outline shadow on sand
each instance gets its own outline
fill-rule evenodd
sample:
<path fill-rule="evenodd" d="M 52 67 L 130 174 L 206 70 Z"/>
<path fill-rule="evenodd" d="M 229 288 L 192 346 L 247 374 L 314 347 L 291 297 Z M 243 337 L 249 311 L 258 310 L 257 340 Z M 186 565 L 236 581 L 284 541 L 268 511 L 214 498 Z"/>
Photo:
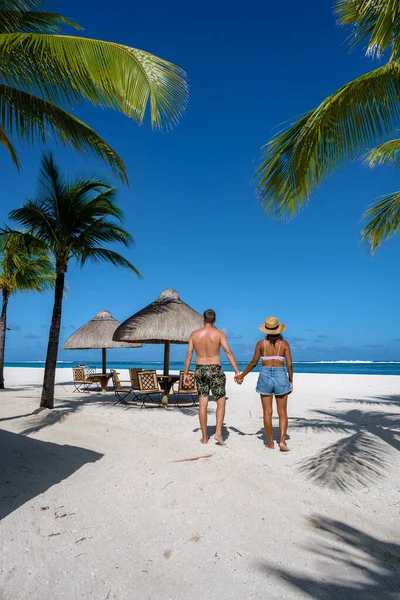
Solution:
<path fill-rule="evenodd" d="M 399 414 L 395 412 L 379 411 L 363 411 L 356 408 L 344 411 L 331 411 L 323 410 L 313 411 L 314 418 L 299 418 L 290 420 L 290 428 L 297 429 L 311 430 L 315 432 L 334 432 L 345 435 L 337 441 L 329 445 L 316 454 L 300 462 L 300 470 L 316 482 L 328 487 L 349 491 L 354 487 L 367 485 L 377 478 L 384 476 L 394 450 L 400 452 L 400 425 Z M 359 399 L 343 399 L 338 402 L 355 403 L 361 405 L 399 406 L 399 396 L 375 397 L 367 400 Z"/>
<path fill-rule="evenodd" d="M 263 428 L 253 433 L 248 433 L 244 432 L 233 426 L 229 426 L 229 429 L 240 436 L 257 436 L 258 439 L 262 441 L 264 445 L 268 445 L 268 439 L 265 432 L 265 429 Z M 273 438 L 275 442 L 280 439 L 280 432 L 279 427 L 274 426 L 273 429 Z M 287 434 L 285 438 L 286 440 L 290 440 L 290 436 Z M 277 448 L 279 446 L 276 444 Z"/>
<path fill-rule="evenodd" d="M 6 417 L 0 418 L 0 422 L 11 421 L 31 417 L 30 424 L 20 433 L 23 435 L 28 435 L 39 432 L 42 429 L 62 422 L 67 418 L 69 414 L 75 413 L 82 409 L 85 405 L 91 404 L 96 405 L 105 405 L 104 396 L 96 395 L 91 396 L 87 395 L 74 399 L 57 401 L 56 408 L 50 410 L 40 407 L 29 413 L 19 414 Z M 112 402 L 106 404 L 112 405 Z"/>
<path fill-rule="evenodd" d="M 0 485 L 0 520 L 36 496 L 44 492 L 52 486 L 67 478 L 84 465 L 99 460 L 103 455 L 99 453 L 76 446 L 62 445 L 41 441 L 3 430 L 0 430 L 0 448 L 1 462 Z"/>
<path fill-rule="evenodd" d="M 207 434 L 209 438 L 209 442 L 212 444 L 213 443 L 217 444 L 218 443 L 214 440 L 214 436 L 216 432 L 216 426 L 214 425 L 207 425 Z M 224 441 L 227 441 L 229 437 L 229 430 L 225 427 L 227 426 L 223 425 L 222 430 L 222 434 Z M 195 433 L 200 433 L 201 435 L 201 430 L 199 426 L 192 431 Z"/>
<path fill-rule="evenodd" d="M 260 570 L 270 575 L 283 579 L 296 589 L 311 598 L 327 600 L 394 600 L 399 598 L 400 564 L 400 545 L 379 539 L 343 523 L 319 516 L 309 520 L 310 526 L 316 530 L 317 538 L 305 548 L 321 562 L 318 569 L 320 577 L 310 577 L 300 573 L 296 573 L 286 568 L 277 568 L 265 562 L 258 565 Z"/>

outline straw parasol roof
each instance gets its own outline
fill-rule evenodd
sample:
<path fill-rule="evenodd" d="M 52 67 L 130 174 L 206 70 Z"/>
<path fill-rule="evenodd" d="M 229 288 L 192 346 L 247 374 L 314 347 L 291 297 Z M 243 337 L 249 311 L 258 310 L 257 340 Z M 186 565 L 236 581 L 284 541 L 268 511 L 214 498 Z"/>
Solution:
<path fill-rule="evenodd" d="M 166 289 L 160 294 L 159 298 L 123 322 L 115 331 L 113 339 L 119 342 L 139 342 L 149 344 L 165 343 L 164 366 L 164 372 L 168 371 L 169 361 L 169 343 L 180 344 L 187 344 L 190 336 L 193 331 L 203 326 L 203 317 L 180 299 L 179 294 L 173 289 Z"/>
<path fill-rule="evenodd" d="M 134 348 L 141 347 L 140 343 L 117 342 L 113 340 L 113 335 L 119 324 L 117 320 L 113 318 L 110 312 L 106 310 L 102 310 L 92 319 L 72 334 L 66 341 L 63 348 L 67 350 L 79 350 L 101 348 L 103 351 L 103 372 L 106 366 L 104 361 L 106 349 L 111 348 Z"/>

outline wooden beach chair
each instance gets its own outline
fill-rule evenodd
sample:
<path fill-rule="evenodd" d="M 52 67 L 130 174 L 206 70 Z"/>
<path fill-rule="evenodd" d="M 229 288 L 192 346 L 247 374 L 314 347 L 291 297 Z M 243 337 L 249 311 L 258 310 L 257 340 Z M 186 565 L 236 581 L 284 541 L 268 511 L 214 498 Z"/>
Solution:
<path fill-rule="evenodd" d="M 142 408 L 145 404 L 146 398 L 150 398 L 150 399 L 154 396 L 158 396 L 161 407 L 162 405 L 162 393 L 158 384 L 156 372 L 154 369 L 150 371 L 144 371 L 138 372 L 139 389 L 139 396 L 142 400 Z"/>
<path fill-rule="evenodd" d="M 75 388 L 73 393 L 78 392 L 89 392 L 90 387 L 95 385 L 98 390 L 98 382 L 94 382 L 89 379 L 86 371 L 87 367 L 85 366 L 77 366 L 72 368 L 73 370 L 73 383 Z"/>
<path fill-rule="evenodd" d="M 138 373 L 144 371 L 140 368 L 132 368 L 128 370 L 130 375 L 131 386 L 134 391 L 136 397 L 138 396 L 139 386 L 139 382 Z"/>
<path fill-rule="evenodd" d="M 131 381 L 124 380 L 120 380 L 118 373 L 114 370 L 111 370 L 115 396 L 116 396 L 117 400 L 113 405 L 120 403 L 125 405 L 129 405 L 126 399 L 132 393 L 136 396 L 133 387 L 132 389 Z M 129 383 L 129 386 L 123 386 L 122 383 Z"/>
<path fill-rule="evenodd" d="M 179 406 L 179 396 L 181 395 L 191 396 L 192 400 L 192 406 L 195 406 L 196 402 L 198 399 L 198 394 L 195 379 L 195 371 L 188 371 L 189 381 L 189 385 L 186 387 L 184 384 L 184 371 L 180 371 L 179 373 L 178 390 L 174 394 L 176 405 Z"/>

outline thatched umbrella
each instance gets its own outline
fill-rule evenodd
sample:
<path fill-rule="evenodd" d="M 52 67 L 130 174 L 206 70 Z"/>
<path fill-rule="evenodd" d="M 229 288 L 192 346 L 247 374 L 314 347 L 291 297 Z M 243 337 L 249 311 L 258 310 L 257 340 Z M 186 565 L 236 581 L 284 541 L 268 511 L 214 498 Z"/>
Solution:
<path fill-rule="evenodd" d="M 164 375 L 168 375 L 169 368 L 170 344 L 187 344 L 191 333 L 195 330 L 203 326 L 203 319 L 201 315 L 181 300 L 178 293 L 172 289 L 166 289 L 160 295 L 158 299 L 129 318 L 116 329 L 113 339 L 120 342 L 140 342 L 144 344 L 164 344 Z"/>
<path fill-rule="evenodd" d="M 106 352 L 107 348 L 134 348 L 141 347 L 141 343 L 130 343 L 113 341 L 113 335 L 119 324 L 117 320 L 113 318 L 110 312 L 106 310 L 102 310 L 92 319 L 72 334 L 66 341 L 63 348 L 67 350 L 79 350 L 102 348 L 102 372 L 106 373 Z"/>

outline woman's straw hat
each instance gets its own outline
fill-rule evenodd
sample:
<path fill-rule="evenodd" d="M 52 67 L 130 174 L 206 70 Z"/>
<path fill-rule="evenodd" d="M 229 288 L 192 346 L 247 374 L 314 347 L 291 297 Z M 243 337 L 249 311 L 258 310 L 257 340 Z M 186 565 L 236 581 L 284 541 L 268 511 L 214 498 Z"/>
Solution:
<path fill-rule="evenodd" d="M 286 329 L 286 325 L 282 323 L 275 317 L 268 317 L 265 321 L 265 323 L 259 326 L 259 330 L 266 334 L 273 335 L 277 335 L 281 333 Z"/>

